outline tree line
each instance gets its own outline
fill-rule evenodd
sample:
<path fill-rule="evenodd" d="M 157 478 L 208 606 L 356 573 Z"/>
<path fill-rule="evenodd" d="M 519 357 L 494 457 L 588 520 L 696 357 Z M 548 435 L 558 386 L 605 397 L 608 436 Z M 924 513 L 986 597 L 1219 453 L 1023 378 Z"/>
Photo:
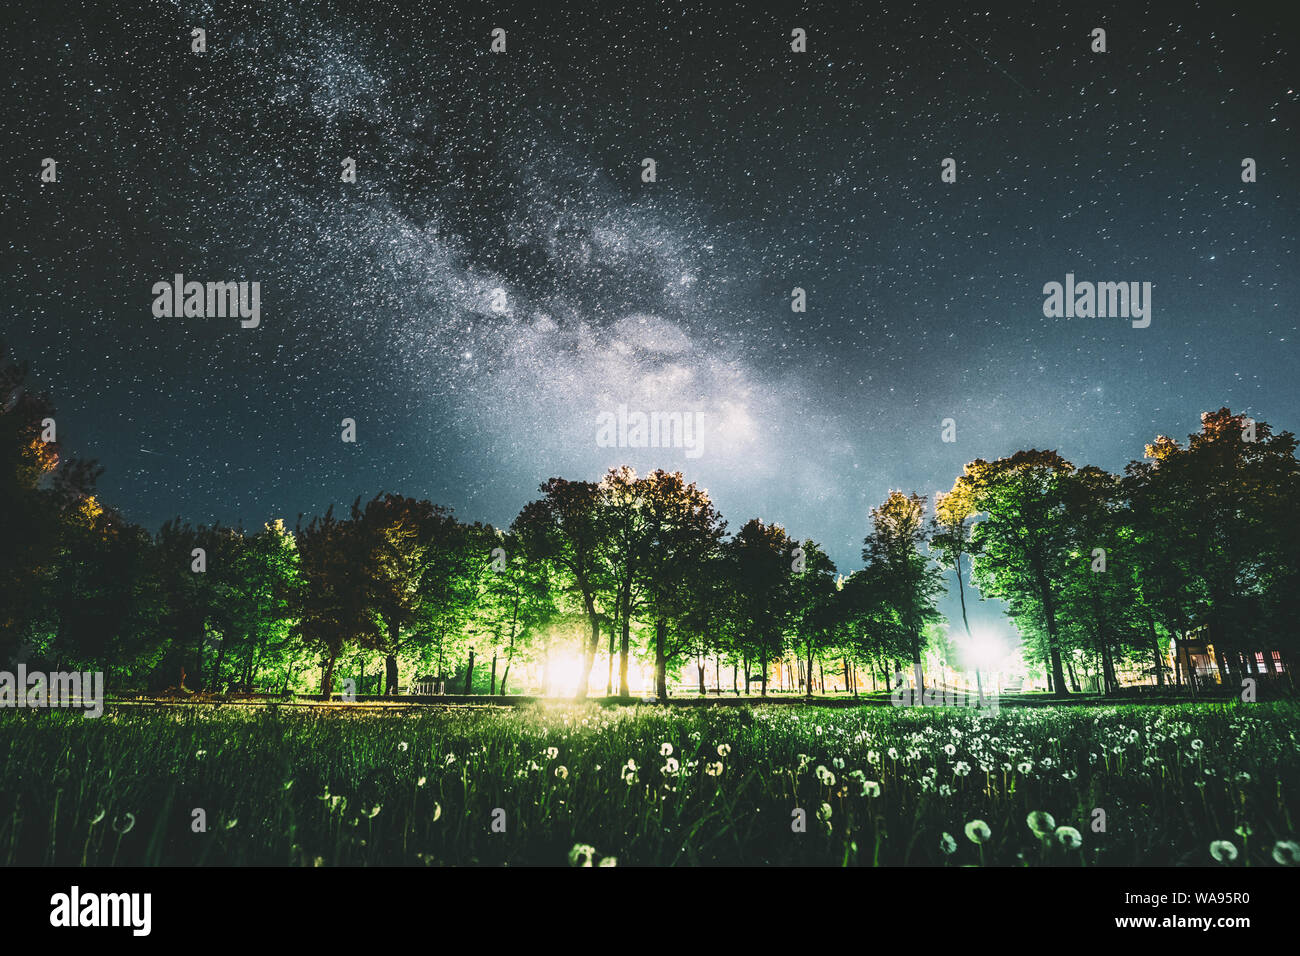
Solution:
<path fill-rule="evenodd" d="M 600 655 L 607 655 L 606 692 L 629 696 L 629 670 L 640 660 L 653 672 L 654 694 L 667 697 L 671 677 L 692 663 L 700 694 L 711 666 L 719 688 L 725 664 L 734 689 L 767 694 L 771 665 L 795 659 L 809 694 L 816 669 L 841 668 L 846 689 L 867 675 L 875 687 L 907 669 L 921 686 L 927 648 L 958 664 L 970 646 L 969 601 L 1000 598 L 1021 634 L 1026 661 L 1041 665 L 1054 693 L 1080 692 L 1088 674 L 1108 693 L 1119 688 L 1121 671 L 1145 670 L 1160 685 L 1188 679 L 1168 670 L 1168 640 L 1195 631 L 1211 634 L 1224 678 L 1252 670 L 1255 651 L 1294 656 L 1300 573 L 1300 482 L 1295 436 L 1224 408 L 1202 416 L 1201 429 L 1183 442 L 1159 436 L 1120 474 L 1072 464 L 1053 451 L 1023 451 L 995 461 L 973 460 L 937 500 L 895 490 L 865 517 L 861 567 L 843 575 L 816 541 L 793 538 L 781 525 L 753 517 L 732 532 L 705 491 L 676 472 L 614 468 L 597 481 L 550 478 L 507 528 L 465 522 L 430 501 L 389 493 L 288 526 L 276 519 L 256 530 L 172 520 L 150 533 L 98 499 L 96 464 L 62 456 L 50 399 L 25 388 L 26 366 L 6 360 L 0 364 L 0 483 L 0 656 L 61 669 L 103 669 L 117 688 L 332 693 L 343 673 L 365 690 L 391 694 L 419 675 L 432 675 L 448 688 L 505 694 L 514 670 L 559 652 L 580 654 L 579 695 L 585 695 Z M 937 608 L 950 580 L 956 584 L 962 621 L 949 627 Z"/>

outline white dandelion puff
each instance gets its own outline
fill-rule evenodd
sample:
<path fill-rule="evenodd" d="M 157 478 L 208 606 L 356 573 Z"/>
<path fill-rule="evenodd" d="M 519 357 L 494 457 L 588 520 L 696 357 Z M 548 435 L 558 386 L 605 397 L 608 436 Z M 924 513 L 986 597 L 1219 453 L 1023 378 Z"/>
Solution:
<path fill-rule="evenodd" d="M 1221 863 L 1232 862 L 1236 860 L 1238 856 L 1238 850 L 1232 842 L 1225 840 L 1217 840 L 1210 843 L 1210 852 L 1215 861 Z"/>
<path fill-rule="evenodd" d="M 1273 846 L 1272 857 L 1279 865 L 1290 866 L 1300 864 L 1300 843 L 1293 841 L 1279 841 Z"/>
<path fill-rule="evenodd" d="M 1036 836 L 1043 837 L 1052 834 L 1056 827 L 1053 816 L 1049 813 L 1042 811 L 1034 811 L 1027 816 L 1027 825 Z"/>
<path fill-rule="evenodd" d="M 1077 829 L 1067 826 L 1062 826 L 1057 829 L 1055 834 L 1058 843 L 1068 849 L 1076 849 L 1080 847 L 1082 842 L 1081 835 Z"/>

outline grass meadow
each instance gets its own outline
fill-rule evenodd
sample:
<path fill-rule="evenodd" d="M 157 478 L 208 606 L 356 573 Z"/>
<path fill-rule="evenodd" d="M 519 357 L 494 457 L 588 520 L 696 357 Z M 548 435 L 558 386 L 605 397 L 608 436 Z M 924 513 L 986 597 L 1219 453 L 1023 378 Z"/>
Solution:
<path fill-rule="evenodd" d="M 1300 864 L 1294 801 L 1300 779 L 1300 706 L 1291 703 L 1003 709 L 994 715 L 961 708 L 671 707 L 554 703 L 518 707 L 452 706 L 380 712 L 342 707 L 244 709 L 232 707 L 116 707 L 97 720 L 66 711 L 0 713 L 0 857 L 6 864 L 355 866 L 360 865 L 1135 865 L 1275 866 Z"/>

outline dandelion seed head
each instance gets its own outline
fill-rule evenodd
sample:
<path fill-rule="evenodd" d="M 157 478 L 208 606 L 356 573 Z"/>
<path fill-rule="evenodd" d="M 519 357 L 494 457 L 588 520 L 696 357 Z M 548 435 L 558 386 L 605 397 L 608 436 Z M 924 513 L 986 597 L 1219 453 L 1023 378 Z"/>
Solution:
<path fill-rule="evenodd" d="M 1225 840 L 1217 840 L 1210 843 L 1210 853 L 1214 860 L 1221 863 L 1232 862 L 1236 860 L 1238 856 L 1238 850 L 1232 842 Z"/>
<path fill-rule="evenodd" d="M 595 847 L 587 844 L 575 844 L 569 852 L 569 863 L 571 867 L 591 867 L 596 853 Z"/>
<path fill-rule="evenodd" d="M 1068 849 L 1076 849 L 1080 847 L 1082 843 L 1081 835 L 1077 829 L 1067 826 L 1062 826 L 1056 829 L 1055 834 L 1057 842 Z"/>
<path fill-rule="evenodd" d="M 991 836 L 991 830 L 986 822 L 978 818 L 967 823 L 964 831 L 967 838 L 972 842 L 979 844 L 985 843 Z"/>
<path fill-rule="evenodd" d="M 1300 863 L 1300 844 L 1295 841 L 1277 841 L 1274 846 L 1272 852 L 1272 857 L 1279 865 L 1294 866 Z"/>
<path fill-rule="evenodd" d="M 1055 831 L 1056 825 L 1052 815 L 1044 811 L 1032 811 L 1027 818 L 1027 824 L 1030 830 L 1037 836 L 1041 837 L 1050 835 Z"/>

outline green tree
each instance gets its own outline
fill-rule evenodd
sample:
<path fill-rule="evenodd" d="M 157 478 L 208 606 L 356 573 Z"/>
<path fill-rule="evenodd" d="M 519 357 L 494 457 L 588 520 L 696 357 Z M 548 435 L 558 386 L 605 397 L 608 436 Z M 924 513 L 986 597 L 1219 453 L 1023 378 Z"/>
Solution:
<path fill-rule="evenodd" d="M 769 662 L 780 657 L 786 648 L 784 642 L 795 608 L 793 574 L 795 543 L 780 525 L 764 523 L 761 519 L 750 519 L 723 547 L 734 596 L 732 605 L 739 648 L 746 662 L 756 659 L 760 669 L 761 695 L 767 696 Z M 746 663 L 746 682 L 748 686 L 750 674 Z"/>
<path fill-rule="evenodd" d="M 925 643 L 927 625 L 941 617 L 937 609 L 937 597 L 943 593 L 942 575 L 922 549 L 926 540 L 925 497 L 892 491 L 885 502 L 871 511 L 872 529 L 864 541 L 863 558 L 876 574 L 876 584 L 884 604 L 893 611 L 908 655 L 913 665 L 917 691 L 922 692 L 924 685 L 922 651 Z"/>
<path fill-rule="evenodd" d="M 582 641 L 583 665 L 576 695 L 585 699 L 599 643 L 603 608 L 609 588 L 608 574 L 602 556 L 606 547 L 605 528 L 600 512 L 600 488 L 594 483 L 557 478 L 549 479 L 539 487 L 544 497 L 526 504 L 512 526 L 530 560 L 546 561 L 557 570 L 557 584 L 576 598 L 589 628 L 589 637 Z"/>
<path fill-rule="evenodd" d="M 1225 647 L 1238 654 L 1247 649 L 1278 645 L 1294 654 L 1294 585 L 1300 578 L 1300 514 L 1300 464 L 1296 459 L 1297 438 L 1290 432 L 1275 433 L 1268 424 L 1224 408 L 1202 415 L 1202 431 L 1190 435 L 1185 445 L 1161 435 L 1146 450 L 1147 461 L 1129 465 L 1126 485 L 1148 570 L 1158 587 L 1155 603 L 1175 629 L 1207 624 L 1224 679 L 1239 667 L 1224 654 Z"/>
<path fill-rule="evenodd" d="M 603 526 L 604 555 L 614 595 L 614 612 L 619 628 L 619 658 L 618 695 L 625 697 L 630 695 L 628 676 L 632 621 L 641 612 L 644 577 L 640 569 L 651 544 L 646 498 L 648 487 L 646 479 L 639 479 L 629 466 L 610 469 L 600 485 L 600 504 Z"/>
<path fill-rule="evenodd" d="M 971 533 L 976 552 L 972 575 L 984 596 L 1006 599 L 1014 615 L 1039 614 L 1045 651 L 1050 664 L 1054 692 L 1059 696 L 1068 695 L 1062 661 L 1063 633 L 1058 615 L 1059 591 L 1072 543 L 1067 504 L 1068 478 L 1076 469 L 1055 452 L 1030 450 L 992 462 L 978 460 L 966 466 L 965 475 L 973 486 L 975 505 L 985 516 Z"/>
<path fill-rule="evenodd" d="M 0 543 L 0 658 L 9 659 L 25 639 L 28 624 L 41 613 L 40 598 L 45 595 L 60 552 L 88 521 L 93 521 L 102 508 L 94 497 L 94 487 L 101 470 L 94 462 L 76 459 L 66 453 L 59 441 L 54 406 L 47 396 L 28 387 L 28 365 L 9 360 L 0 341 Z"/>
<path fill-rule="evenodd" d="M 661 699 L 667 698 L 666 668 L 694 638 L 699 638 L 703 615 L 697 612 L 700 606 L 709 607 L 712 603 L 709 563 L 715 558 L 726 527 L 705 491 L 686 481 L 681 473 L 656 470 L 643 481 L 647 540 L 638 567 L 652 628 L 655 693 Z"/>
<path fill-rule="evenodd" d="M 430 592 L 424 585 L 427 576 L 440 574 L 447 568 L 446 555 L 456 545 L 459 529 L 448 510 L 429 502 L 394 494 L 380 494 L 361 508 L 359 498 L 352 506 L 352 521 L 365 539 L 367 580 L 365 588 L 373 600 L 375 613 L 382 619 L 384 626 L 377 641 L 361 640 L 361 646 L 381 652 L 385 665 L 385 695 L 397 695 L 399 683 L 399 658 L 411 643 L 419 639 L 412 629 L 420 616 L 422 603 Z"/>
<path fill-rule="evenodd" d="M 971 539 L 971 521 L 975 515 L 974 489 L 964 475 L 959 476 L 950 492 L 937 494 L 930 534 L 930 549 L 940 567 L 954 572 L 958 586 L 961 613 L 968 648 L 974 641 L 969 622 L 965 593 L 966 575 L 962 560 L 970 556 L 973 545 Z M 982 675 L 976 665 L 977 692 L 983 697 Z"/>
<path fill-rule="evenodd" d="M 376 602 L 370 591 L 373 551 L 369 537 L 356 520 L 334 518 L 332 506 L 324 516 L 315 518 L 304 528 L 300 526 L 296 533 L 302 581 L 298 594 L 295 634 L 318 659 L 321 667 L 321 695 L 327 697 L 332 693 L 335 667 L 341 654 L 350 646 L 379 646 L 385 637 L 381 619 L 375 610 Z"/>
<path fill-rule="evenodd" d="M 838 629 L 840 605 L 836 580 L 837 571 L 835 565 L 818 544 L 809 539 L 803 542 L 796 554 L 796 567 L 791 585 L 793 606 L 792 629 L 794 640 L 803 652 L 806 678 L 805 689 L 807 696 L 812 696 L 814 691 L 813 673 L 818 652 L 831 646 Z"/>

